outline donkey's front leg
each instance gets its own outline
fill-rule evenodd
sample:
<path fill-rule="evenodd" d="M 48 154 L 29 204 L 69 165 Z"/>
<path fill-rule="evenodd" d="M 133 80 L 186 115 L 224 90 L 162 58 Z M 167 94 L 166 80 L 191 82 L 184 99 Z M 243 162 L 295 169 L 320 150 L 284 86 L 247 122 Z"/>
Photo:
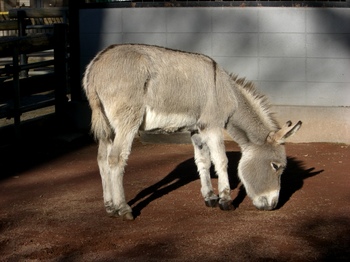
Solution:
<path fill-rule="evenodd" d="M 229 210 L 233 209 L 232 200 L 230 194 L 230 188 L 227 170 L 228 166 L 228 160 L 226 155 L 223 137 L 222 130 L 215 130 L 208 131 L 207 136 L 207 144 L 209 148 L 210 152 L 211 159 L 214 164 L 216 172 L 218 176 L 218 183 L 219 195 L 220 199 L 219 201 L 219 205 L 222 210 Z"/>
<path fill-rule="evenodd" d="M 211 165 L 210 154 L 208 146 L 203 142 L 200 135 L 194 132 L 191 137 L 194 148 L 195 161 L 199 174 L 201 182 L 201 192 L 203 197 L 205 201 L 206 206 L 211 207 L 216 207 L 219 199 L 217 195 L 213 191 L 210 175 L 210 169 L 209 171 Z"/>

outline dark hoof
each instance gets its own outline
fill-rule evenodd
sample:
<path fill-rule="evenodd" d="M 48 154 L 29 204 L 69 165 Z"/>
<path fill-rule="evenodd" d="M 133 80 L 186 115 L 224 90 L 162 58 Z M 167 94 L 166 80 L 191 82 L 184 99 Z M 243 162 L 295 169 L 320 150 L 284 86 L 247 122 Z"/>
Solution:
<path fill-rule="evenodd" d="M 121 216 L 123 221 L 133 221 L 134 219 L 134 218 L 131 212 L 129 212 L 125 213 L 125 214 Z"/>
<path fill-rule="evenodd" d="M 113 211 L 115 212 L 107 212 L 109 217 L 114 218 L 120 218 L 124 221 L 130 221 L 134 220 L 134 218 L 131 212 L 128 212 L 122 215 L 119 214 L 118 211 Z"/>
<path fill-rule="evenodd" d="M 214 207 L 212 208 L 217 207 L 218 201 L 218 199 L 208 199 L 210 200 L 205 200 L 205 205 L 208 207 Z"/>
<path fill-rule="evenodd" d="M 225 211 L 234 210 L 234 206 L 233 206 L 231 201 L 226 201 L 228 202 L 223 202 L 219 203 L 219 205 L 220 209 Z"/>
<path fill-rule="evenodd" d="M 117 217 L 119 217 L 119 215 L 117 211 L 113 211 L 109 210 L 107 212 L 108 216 L 112 218 Z"/>

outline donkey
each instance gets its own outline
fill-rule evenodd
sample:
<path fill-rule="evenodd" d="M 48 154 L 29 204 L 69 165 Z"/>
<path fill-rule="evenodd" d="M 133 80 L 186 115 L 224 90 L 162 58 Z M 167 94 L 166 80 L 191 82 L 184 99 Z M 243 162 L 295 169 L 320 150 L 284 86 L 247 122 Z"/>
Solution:
<path fill-rule="evenodd" d="M 285 140 L 299 129 L 302 123 L 299 121 L 294 127 L 289 120 L 281 129 L 270 111 L 267 99 L 256 91 L 253 83 L 226 72 L 211 58 L 201 54 L 191 53 L 154 46 L 138 44 L 123 44 L 119 45 L 111 45 L 96 55 L 87 67 L 83 79 L 83 86 L 92 111 L 92 131 L 99 144 L 97 159 L 102 180 L 104 203 L 107 213 L 112 216 L 119 216 L 126 220 L 133 220 L 132 209 L 126 202 L 123 185 L 124 168 L 131 150 L 133 139 L 139 130 L 161 130 L 167 132 L 173 132 L 186 130 L 190 132 L 197 166 L 201 183 L 201 192 L 207 206 L 214 207 L 218 205 L 223 210 L 232 209 L 229 181 L 227 170 L 228 162 L 225 150 L 223 135 L 224 129 L 239 144 L 242 154 L 238 167 L 238 175 L 254 205 L 260 210 L 273 210 L 278 203 L 281 175 L 286 166 Z M 218 195 L 214 193 L 210 178 L 210 168 L 212 162 L 218 177 Z"/>

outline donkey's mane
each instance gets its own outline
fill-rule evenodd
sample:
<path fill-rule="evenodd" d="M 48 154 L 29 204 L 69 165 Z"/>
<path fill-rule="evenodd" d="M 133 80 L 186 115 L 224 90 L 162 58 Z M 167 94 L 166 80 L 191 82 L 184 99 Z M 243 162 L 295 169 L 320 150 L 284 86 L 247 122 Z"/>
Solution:
<path fill-rule="evenodd" d="M 236 83 L 238 88 L 240 89 L 252 108 L 253 108 L 255 112 L 259 115 L 261 120 L 271 128 L 271 130 L 276 130 L 280 128 L 278 123 L 275 118 L 273 112 L 271 112 L 271 105 L 266 96 L 261 94 L 257 89 L 255 85 L 252 81 L 246 80 L 246 78 L 239 78 L 238 75 L 232 74 L 230 76 L 232 80 Z"/>

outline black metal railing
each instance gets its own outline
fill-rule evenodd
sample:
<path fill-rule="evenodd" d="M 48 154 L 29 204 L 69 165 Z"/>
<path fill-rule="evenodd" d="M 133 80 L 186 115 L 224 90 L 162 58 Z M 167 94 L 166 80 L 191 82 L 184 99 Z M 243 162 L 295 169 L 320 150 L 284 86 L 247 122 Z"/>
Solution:
<path fill-rule="evenodd" d="M 237 0 L 88 0 L 84 0 L 80 2 L 86 7 L 91 6 L 104 6 L 131 7 L 178 7 L 209 6 L 258 6 L 303 7 L 350 7 L 350 0 L 296 0 L 243 0 L 245 1 Z"/>

